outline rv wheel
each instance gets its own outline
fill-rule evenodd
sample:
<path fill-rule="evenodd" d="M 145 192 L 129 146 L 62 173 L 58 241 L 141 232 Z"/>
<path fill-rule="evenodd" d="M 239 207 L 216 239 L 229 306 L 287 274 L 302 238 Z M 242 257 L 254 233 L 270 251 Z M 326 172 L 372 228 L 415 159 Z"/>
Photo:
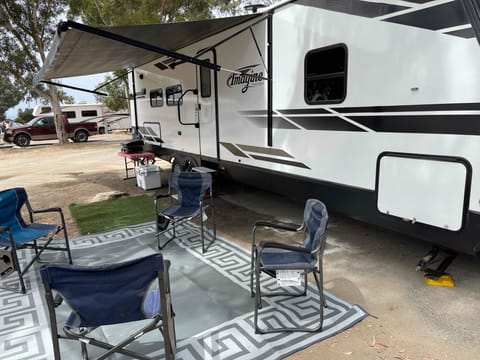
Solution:
<path fill-rule="evenodd" d="M 192 158 L 187 158 L 184 163 L 184 167 L 183 165 L 184 171 L 191 171 L 193 167 L 194 167 L 198 166 L 196 160 Z"/>
<path fill-rule="evenodd" d="M 183 171 L 183 166 L 177 157 L 174 157 L 170 160 L 171 164 L 171 172 L 179 172 Z"/>

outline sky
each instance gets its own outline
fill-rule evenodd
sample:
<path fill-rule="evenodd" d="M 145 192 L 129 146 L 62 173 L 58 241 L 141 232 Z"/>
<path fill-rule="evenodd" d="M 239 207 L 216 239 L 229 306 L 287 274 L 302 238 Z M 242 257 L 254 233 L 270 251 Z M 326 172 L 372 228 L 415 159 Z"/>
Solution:
<path fill-rule="evenodd" d="M 86 89 L 93 90 L 97 87 L 97 85 L 103 81 L 106 74 L 97 74 L 95 75 L 91 75 L 78 77 L 74 77 L 61 79 L 61 83 L 68 85 Z M 93 94 L 86 92 L 78 91 L 66 88 L 62 88 L 66 93 L 74 98 L 75 102 L 81 101 L 85 101 L 89 103 L 94 103 L 96 102 Z M 30 103 L 21 102 L 16 106 L 9 109 L 6 113 L 6 117 L 11 119 L 15 119 L 17 115 L 19 109 L 33 108 L 37 103 L 34 101 Z"/>

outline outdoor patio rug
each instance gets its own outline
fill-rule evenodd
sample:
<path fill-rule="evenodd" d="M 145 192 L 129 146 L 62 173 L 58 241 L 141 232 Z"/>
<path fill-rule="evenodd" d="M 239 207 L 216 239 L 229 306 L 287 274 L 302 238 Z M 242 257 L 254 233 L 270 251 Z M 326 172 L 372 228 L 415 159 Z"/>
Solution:
<path fill-rule="evenodd" d="M 278 333 L 266 335 L 255 335 L 253 325 L 253 303 L 249 288 L 250 256 L 249 252 L 230 241 L 219 237 L 206 253 L 202 255 L 198 228 L 195 224 L 187 223 L 177 231 L 178 238 L 162 250 L 164 257 L 172 262 L 170 273 L 177 339 L 176 359 L 281 359 L 310 345 L 343 331 L 368 315 L 360 306 L 352 305 L 325 290 L 328 307 L 324 309 L 324 329 L 318 333 Z M 36 267 L 36 271 L 30 271 L 26 279 L 28 293 L 24 295 L 0 290 L 0 358 L 4 360 L 25 359 L 54 359 L 42 287 Z M 147 255 L 155 252 L 154 223 L 149 223 L 71 239 L 73 262 L 78 265 L 109 263 L 126 260 Z M 288 298 L 263 298 L 264 304 L 259 317 L 265 320 L 265 325 L 280 323 L 311 321 L 316 307 L 315 299 L 310 295 L 316 290 L 311 286 L 306 297 Z M 155 331 L 141 338 L 130 347 L 162 359 L 163 347 L 161 336 Z M 120 325 L 100 328 L 100 335 L 112 343 L 133 329 Z M 79 346 L 77 342 L 61 341 L 61 349 L 64 359 L 80 359 Z M 62 323 L 68 313 L 67 305 L 61 304 L 58 322 Z M 0 281 L 0 285 L 17 282 L 16 275 Z M 275 302 L 282 302 L 283 312 L 275 311 Z M 272 287 L 275 280 L 265 280 L 266 287 Z M 48 261 L 57 261 L 52 253 Z M 21 252 L 26 258 L 32 256 L 27 252 Z M 91 357 L 97 354 L 92 348 Z"/>

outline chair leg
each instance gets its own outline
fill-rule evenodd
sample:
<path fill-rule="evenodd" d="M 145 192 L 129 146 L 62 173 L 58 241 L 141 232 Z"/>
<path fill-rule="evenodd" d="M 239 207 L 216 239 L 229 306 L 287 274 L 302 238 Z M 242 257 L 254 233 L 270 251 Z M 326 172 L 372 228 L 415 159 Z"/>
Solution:
<path fill-rule="evenodd" d="M 206 253 L 205 252 L 204 235 L 204 224 L 203 215 L 204 215 L 203 211 L 204 211 L 202 207 L 201 206 L 200 212 L 200 216 L 201 234 L 201 238 L 202 250 L 202 254 Z"/>
<path fill-rule="evenodd" d="M 20 286 L 20 291 L 22 294 L 26 294 L 26 289 L 23 277 L 24 274 L 20 267 L 20 265 L 17 254 L 17 249 L 14 247 L 12 247 L 12 253 L 11 251 L 12 256 L 12 260 L 15 268 L 18 274 Z"/>
<path fill-rule="evenodd" d="M 163 231 L 155 235 L 157 238 L 157 245 L 159 250 L 161 250 L 171 241 L 176 237 L 176 225 L 175 220 L 172 219 L 171 221 L 173 232 L 172 236 L 165 242 L 162 244 L 161 245 L 160 235 L 167 231 L 169 229 L 166 229 Z"/>
<path fill-rule="evenodd" d="M 251 260 L 250 265 L 251 263 L 250 272 L 250 288 L 251 296 L 253 299 L 254 295 L 253 286 L 254 268 L 255 255 L 256 251 L 256 247 L 253 245 L 252 244 L 251 253 Z"/>
<path fill-rule="evenodd" d="M 260 265 L 259 261 L 258 256 L 256 256 L 255 265 L 255 276 L 256 280 L 255 293 L 255 300 L 254 319 L 255 333 L 263 333 L 258 326 L 258 310 L 262 308 L 262 304 L 260 288 Z"/>
<path fill-rule="evenodd" d="M 71 253 L 68 236 L 67 233 L 65 226 L 63 226 L 63 230 L 65 243 L 68 260 L 68 263 L 71 264 L 73 263 Z"/>
<path fill-rule="evenodd" d="M 321 282 L 320 278 L 323 276 L 316 271 L 313 272 L 313 273 L 317 286 L 319 293 L 319 325 L 317 331 L 321 330 L 323 325 L 323 313 L 325 301 L 324 297 L 322 280 Z"/>

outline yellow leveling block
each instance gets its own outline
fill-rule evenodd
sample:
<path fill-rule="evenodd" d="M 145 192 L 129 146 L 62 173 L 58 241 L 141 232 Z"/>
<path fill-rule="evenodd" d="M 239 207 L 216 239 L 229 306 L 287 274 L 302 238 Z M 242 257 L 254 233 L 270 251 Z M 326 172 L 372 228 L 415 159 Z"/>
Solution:
<path fill-rule="evenodd" d="M 425 277 L 425 282 L 427 285 L 436 286 L 454 287 L 455 286 L 454 282 L 452 278 L 449 274 L 446 274 L 442 275 L 436 279 L 435 280 L 427 277 Z"/>

